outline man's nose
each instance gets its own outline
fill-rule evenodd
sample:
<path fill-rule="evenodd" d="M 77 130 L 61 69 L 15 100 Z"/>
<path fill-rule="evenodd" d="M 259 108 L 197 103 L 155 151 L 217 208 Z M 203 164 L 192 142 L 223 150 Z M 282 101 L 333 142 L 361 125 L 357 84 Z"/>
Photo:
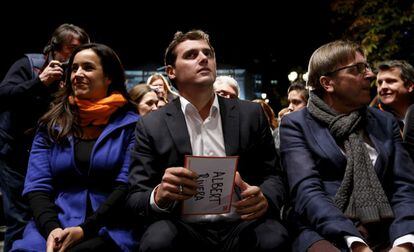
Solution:
<path fill-rule="evenodd" d="M 370 79 L 368 80 L 372 81 L 376 79 L 376 75 L 375 74 L 371 69 L 367 69 L 364 77 L 367 79 Z"/>

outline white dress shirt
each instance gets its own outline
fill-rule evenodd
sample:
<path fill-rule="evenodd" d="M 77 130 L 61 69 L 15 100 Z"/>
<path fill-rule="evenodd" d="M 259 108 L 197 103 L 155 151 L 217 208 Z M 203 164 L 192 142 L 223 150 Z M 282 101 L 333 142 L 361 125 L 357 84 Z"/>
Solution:
<path fill-rule="evenodd" d="M 181 95 L 180 98 L 181 108 L 185 117 L 186 124 L 190 139 L 193 156 L 216 156 L 221 157 L 226 156 L 225 149 L 223 131 L 219 105 L 216 93 L 214 96 L 214 100 L 210 109 L 208 117 L 203 121 L 196 107 L 183 97 Z M 230 212 L 225 214 L 194 215 L 182 216 L 182 220 L 188 222 L 206 222 L 227 221 L 233 221 L 239 219 L 240 217 L 235 211 L 235 209 L 232 205 Z M 171 208 L 165 209 L 161 209 L 156 205 L 154 197 L 155 188 L 151 194 L 150 201 L 151 207 L 156 211 L 169 212 Z M 236 202 L 239 198 L 237 194 L 233 192 L 233 202 Z"/>

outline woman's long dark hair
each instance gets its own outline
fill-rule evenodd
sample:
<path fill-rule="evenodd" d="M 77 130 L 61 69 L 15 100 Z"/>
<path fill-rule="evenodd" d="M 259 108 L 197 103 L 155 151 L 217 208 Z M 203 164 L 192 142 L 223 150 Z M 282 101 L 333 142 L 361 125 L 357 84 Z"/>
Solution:
<path fill-rule="evenodd" d="M 40 127 L 45 127 L 50 137 L 54 140 L 58 142 L 70 134 L 79 135 L 81 131 L 78 120 L 78 111 L 76 106 L 69 103 L 69 96 L 73 96 L 74 94 L 72 87 L 71 78 L 72 66 L 75 55 L 81 51 L 89 49 L 93 50 L 100 59 L 104 75 L 109 78 L 111 82 L 108 88 L 108 95 L 115 91 L 121 93 L 128 101 L 127 106 L 133 107 L 126 89 L 125 82 L 125 76 L 124 69 L 120 60 L 116 53 L 106 45 L 94 43 L 82 44 L 74 50 L 70 58 L 67 70 L 67 74 L 64 87 L 60 89 L 51 105 L 51 109 L 46 114 L 40 118 L 39 123 Z"/>

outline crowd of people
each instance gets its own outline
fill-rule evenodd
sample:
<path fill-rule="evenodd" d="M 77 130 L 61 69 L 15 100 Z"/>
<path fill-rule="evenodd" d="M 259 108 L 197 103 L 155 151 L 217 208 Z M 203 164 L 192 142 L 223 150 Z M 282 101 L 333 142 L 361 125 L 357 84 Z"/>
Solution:
<path fill-rule="evenodd" d="M 5 251 L 288 251 L 393 251 L 414 251 L 414 68 L 405 60 L 387 60 L 371 70 L 361 46 L 353 42 L 340 40 L 327 43 L 316 49 L 309 60 L 308 83 L 293 83 L 287 90 L 288 106 L 277 113 L 262 99 L 250 101 L 240 99 L 238 82 L 230 76 L 217 76 L 216 54 L 208 34 L 200 30 L 176 33 L 164 53 L 165 74 L 155 73 L 146 81 L 127 90 L 123 65 L 116 52 L 106 45 L 91 42 L 87 33 L 80 27 L 70 24 L 62 24 L 53 33 L 42 54 L 27 54 L 13 64 L 0 84 L 0 183 L 6 220 Z M 188 156 L 219 158 L 237 156 L 237 164 L 228 210 L 218 213 L 188 215 L 182 212 L 183 202 L 200 194 L 199 174 L 187 167 Z M 372 82 L 377 86 L 377 97 L 371 98 Z"/>

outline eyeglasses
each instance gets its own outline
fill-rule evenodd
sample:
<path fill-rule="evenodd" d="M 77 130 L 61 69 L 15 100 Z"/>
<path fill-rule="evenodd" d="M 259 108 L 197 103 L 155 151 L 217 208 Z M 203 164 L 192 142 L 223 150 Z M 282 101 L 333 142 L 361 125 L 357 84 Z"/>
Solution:
<path fill-rule="evenodd" d="M 229 98 L 234 99 L 239 97 L 235 94 L 224 90 L 220 90 L 215 92 L 217 93 L 217 94 L 221 96 L 227 98 Z"/>
<path fill-rule="evenodd" d="M 342 70 L 355 67 L 359 75 L 360 74 L 365 74 L 367 70 L 370 70 L 371 72 L 371 68 L 370 65 L 366 62 L 361 62 L 351 65 L 339 68 L 333 71 L 325 73 L 324 75 L 327 76 Z"/>

